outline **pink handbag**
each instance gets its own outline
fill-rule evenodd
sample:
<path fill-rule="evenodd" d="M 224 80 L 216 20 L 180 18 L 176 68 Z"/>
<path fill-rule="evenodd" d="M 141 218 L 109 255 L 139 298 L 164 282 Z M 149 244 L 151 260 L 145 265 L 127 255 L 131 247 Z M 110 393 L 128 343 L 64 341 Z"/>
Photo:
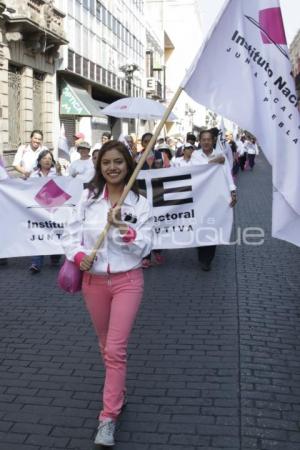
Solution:
<path fill-rule="evenodd" d="M 57 281 L 60 288 L 66 292 L 73 294 L 81 291 L 82 285 L 83 272 L 78 268 L 74 262 L 65 259 L 64 263 L 61 268 L 59 272 Z"/>

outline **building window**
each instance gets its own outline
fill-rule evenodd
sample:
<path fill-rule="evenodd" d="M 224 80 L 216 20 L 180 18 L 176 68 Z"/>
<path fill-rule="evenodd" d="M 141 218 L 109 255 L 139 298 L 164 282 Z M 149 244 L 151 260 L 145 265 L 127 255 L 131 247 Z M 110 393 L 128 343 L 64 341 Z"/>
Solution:
<path fill-rule="evenodd" d="M 69 49 L 68 52 L 68 69 L 72 71 L 74 71 L 74 52 Z"/>
<path fill-rule="evenodd" d="M 90 78 L 91 80 L 95 80 L 95 64 L 92 62 L 90 62 Z"/>
<path fill-rule="evenodd" d="M 103 5 L 102 8 L 102 21 L 105 26 L 107 26 L 107 11 L 105 7 Z"/>
<path fill-rule="evenodd" d="M 101 83 L 101 68 L 98 64 L 96 67 L 96 81 L 100 83 Z"/>
<path fill-rule="evenodd" d="M 117 21 L 115 17 L 112 18 L 113 22 L 113 28 L 112 26 L 113 30 L 113 32 L 116 36 L 117 34 Z"/>
<path fill-rule="evenodd" d="M 82 57 L 80 55 L 76 54 L 75 55 L 75 71 L 76 73 L 81 75 L 82 70 L 81 69 Z"/>
<path fill-rule="evenodd" d="M 121 38 L 121 24 L 117 19 L 117 34 L 118 38 Z"/>
<path fill-rule="evenodd" d="M 107 85 L 110 87 L 112 87 L 112 73 L 109 71 L 107 71 Z"/>
<path fill-rule="evenodd" d="M 88 10 L 89 8 L 89 0 L 83 0 L 83 7 Z"/>
<path fill-rule="evenodd" d="M 110 12 L 108 10 L 107 13 L 107 25 L 110 30 L 112 30 L 112 16 Z"/>
<path fill-rule="evenodd" d="M 83 59 L 83 76 L 87 78 L 89 77 L 88 68 L 89 63 L 88 59 L 84 58 Z"/>
<path fill-rule="evenodd" d="M 107 85 L 107 73 L 106 69 L 102 68 L 102 84 Z"/>
<path fill-rule="evenodd" d="M 8 74 L 8 125 L 9 141 L 9 145 L 11 149 L 15 149 L 19 146 L 21 142 L 20 121 L 20 114 L 21 92 L 21 70 L 18 66 L 9 65 Z"/>
<path fill-rule="evenodd" d="M 90 4 L 89 9 L 91 14 L 94 15 L 95 15 L 95 0 L 90 0 Z"/>
<path fill-rule="evenodd" d="M 101 15 L 102 7 L 101 3 L 97 1 L 96 4 L 96 16 L 97 20 L 101 21 Z"/>
<path fill-rule="evenodd" d="M 112 74 L 112 86 L 115 91 L 117 87 L 117 78 L 115 74 Z"/>

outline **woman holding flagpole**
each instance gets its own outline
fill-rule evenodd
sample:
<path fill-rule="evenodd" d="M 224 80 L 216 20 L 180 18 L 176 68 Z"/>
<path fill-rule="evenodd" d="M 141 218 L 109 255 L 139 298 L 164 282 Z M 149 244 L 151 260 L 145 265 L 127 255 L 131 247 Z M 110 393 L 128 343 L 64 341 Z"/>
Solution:
<path fill-rule="evenodd" d="M 125 187 L 134 171 L 135 164 L 124 144 L 117 141 L 109 141 L 102 146 L 97 159 L 95 176 L 84 191 L 76 212 L 66 228 L 62 241 L 67 258 L 75 263 L 84 272 L 82 290 L 85 302 L 96 332 L 106 372 L 103 391 L 103 405 L 99 417 L 99 425 L 94 444 L 114 446 L 114 433 L 117 419 L 125 402 L 126 358 L 128 340 L 140 305 L 143 293 L 143 273 L 141 268 L 143 257 L 150 253 L 152 244 L 152 221 L 150 207 L 146 199 L 139 195 L 137 183 L 135 182 L 124 201 L 122 207 L 114 207 L 120 199 Z M 104 230 L 107 222 L 111 225 L 103 245 L 97 252 L 95 258 L 89 255 L 100 233 Z"/>

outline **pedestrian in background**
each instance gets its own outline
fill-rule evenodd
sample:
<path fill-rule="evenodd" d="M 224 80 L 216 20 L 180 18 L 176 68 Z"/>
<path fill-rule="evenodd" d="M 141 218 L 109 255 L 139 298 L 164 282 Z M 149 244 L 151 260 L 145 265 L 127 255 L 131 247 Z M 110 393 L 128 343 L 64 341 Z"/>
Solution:
<path fill-rule="evenodd" d="M 55 162 L 52 152 L 48 150 L 43 150 L 39 155 L 37 161 L 37 165 L 34 171 L 31 173 L 30 178 L 52 178 L 57 176 L 61 176 L 61 170 L 60 165 Z M 44 255 L 39 255 L 37 256 L 33 256 L 31 262 L 29 269 L 32 274 L 36 274 L 40 272 L 42 268 L 44 260 Z M 58 266 L 61 256 L 62 255 L 51 255 L 50 258 L 52 266 Z"/>
<path fill-rule="evenodd" d="M 233 181 L 229 164 L 222 152 L 215 149 L 214 146 L 214 134 L 212 130 L 202 130 L 199 139 L 201 149 L 198 151 L 193 153 L 192 160 L 193 165 L 215 163 L 224 165 L 224 171 L 231 196 L 230 207 L 234 207 L 237 201 L 236 192 L 236 188 Z M 211 271 L 211 264 L 215 256 L 216 249 L 216 245 L 211 245 L 209 246 L 204 246 L 198 247 L 198 258 L 201 265 L 201 269 L 204 271 Z"/>
<path fill-rule="evenodd" d="M 186 139 L 185 143 L 189 143 L 193 145 L 194 149 L 196 148 L 196 142 L 197 140 L 195 134 L 191 132 L 188 132 L 186 135 Z M 177 148 L 175 157 L 182 157 L 183 155 L 184 144 Z"/>
<path fill-rule="evenodd" d="M 43 132 L 40 130 L 32 130 L 30 137 L 30 143 L 21 145 L 18 148 L 12 164 L 16 171 L 20 173 L 24 179 L 28 178 L 36 165 L 37 159 L 40 153 L 44 150 L 48 150 L 47 147 L 43 146 Z"/>
<path fill-rule="evenodd" d="M 226 131 L 225 135 L 225 139 L 231 148 L 233 160 L 232 173 L 233 178 L 236 179 L 238 173 L 239 167 L 239 159 L 238 148 L 236 143 L 233 139 L 233 133 L 230 131 Z"/>
<path fill-rule="evenodd" d="M 69 175 L 80 180 L 84 183 L 88 183 L 93 177 L 95 173 L 94 165 L 92 160 L 89 155 L 91 147 L 89 143 L 83 140 L 77 147 L 80 157 L 80 159 L 72 162 L 69 168 Z"/>
<path fill-rule="evenodd" d="M 151 151 L 142 167 L 142 170 L 147 170 L 154 169 L 163 168 L 164 161 L 162 154 L 160 150 L 155 150 L 154 147 Z M 148 132 L 142 136 L 141 141 L 142 149 L 138 156 L 137 163 L 146 149 L 153 135 L 152 133 Z M 163 263 L 164 261 L 161 250 L 157 249 L 158 250 L 153 250 L 153 254 L 155 263 L 159 265 Z M 151 252 L 145 256 L 142 262 L 142 267 L 147 270 L 151 265 Z M 154 145 L 155 147 L 155 142 Z"/>
<path fill-rule="evenodd" d="M 257 145 L 256 138 L 252 137 L 249 142 L 248 142 L 246 147 L 247 149 L 248 160 L 250 169 L 252 171 L 254 167 L 255 163 L 255 158 L 259 153 L 258 147 Z"/>
<path fill-rule="evenodd" d="M 182 152 L 182 156 L 178 157 L 172 159 L 171 163 L 172 167 L 182 167 L 191 166 L 192 164 L 192 155 L 195 149 L 195 148 L 191 143 L 187 142 L 183 145 Z"/>
<path fill-rule="evenodd" d="M 97 161 L 100 150 L 101 149 L 95 149 L 94 151 L 93 149 L 92 156 L 92 161 L 95 169 L 96 167 Z"/>
<path fill-rule="evenodd" d="M 85 136 L 84 133 L 80 132 L 76 132 L 74 136 L 74 143 L 69 152 L 70 162 L 71 163 L 76 160 L 80 159 L 80 155 L 78 151 L 78 148 L 79 144 L 85 140 Z"/>
<path fill-rule="evenodd" d="M 111 140 L 111 133 L 107 131 L 103 132 L 101 137 L 101 141 L 96 143 L 92 148 L 92 151 L 96 150 L 100 150 L 104 144 L 105 143 Z"/>
<path fill-rule="evenodd" d="M 103 406 L 99 416 L 99 428 L 94 443 L 113 447 L 116 422 L 125 402 L 126 358 L 128 340 L 140 305 L 143 293 L 143 273 L 141 269 L 142 258 L 151 251 L 152 239 L 152 221 L 150 207 L 146 199 L 138 193 L 138 183 L 134 183 L 121 208 L 114 207 L 117 203 L 134 170 L 135 164 L 124 144 L 117 141 L 110 141 L 103 145 L 98 157 L 95 176 L 84 191 L 76 212 L 66 228 L 62 243 L 68 259 L 75 262 L 84 273 L 82 290 L 86 306 L 90 314 L 97 336 L 106 371 L 103 393 Z M 108 221 L 111 226 L 103 246 L 98 251 L 94 261 L 88 256 L 99 235 Z"/>
<path fill-rule="evenodd" d="M 247 159 L 247 143 L 245 135 L 242 135 L 239 142 L 238 143 L 239 163 L 240 165 L 241 171 L 243 171 L 245 170 L 245 166 Z"/>

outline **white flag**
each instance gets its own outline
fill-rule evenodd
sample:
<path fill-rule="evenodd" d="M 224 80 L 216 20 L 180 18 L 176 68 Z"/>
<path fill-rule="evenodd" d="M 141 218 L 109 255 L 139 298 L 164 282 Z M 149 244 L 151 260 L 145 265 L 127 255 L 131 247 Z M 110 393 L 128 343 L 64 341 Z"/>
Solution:
<path fill-rule="evenodd" d="M 261 146 L 273 169 L 273 184 L 274 188 L 272 233 L 274 237 L 286 240 L 300 246 L 300 118 L 294 80 L 292 76 L 279 0 L 228 0 L 208 39 L 200 50 L 181 86 L 193 99 L 234 122 L 256 135 Z"/>
<path fill-rule="evenodd" d="M 58 156 L 59 158 L 63 158 L 69 161 L 70 161 L 70 158 L 68 141 L 65 134 L 65 128 L 63 123 L 61 124 L 60 135 L 58 141 Z"/>

